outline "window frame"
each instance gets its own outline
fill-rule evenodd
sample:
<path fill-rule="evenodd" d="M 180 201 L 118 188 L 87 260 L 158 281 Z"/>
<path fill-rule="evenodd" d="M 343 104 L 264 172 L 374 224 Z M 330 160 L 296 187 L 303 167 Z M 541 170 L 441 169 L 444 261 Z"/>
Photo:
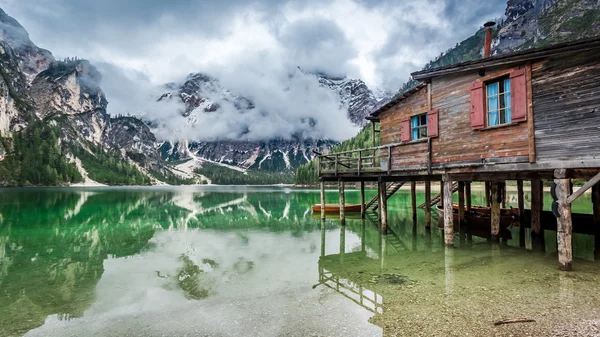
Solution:
<path fill-rule="evenodd" d="M 484 128 L 493 128 L 506 126 L 514 124 L 512 120 L 512 111 L 513 109 L 511 95 L 513 94 L 512 89 L 512 81 L 509 74 L 505 74 L 486 80 L 483 87 L 485 104 L 484 105 Z M 489 99 L 496 96 L 497 104 L 497 109 L 492 111 L 497 112 L 497 124 L 493 125 L 490 125 L 490 108 Z M 489 85 L 498 84 L 498 91 L 496 95 L 490 96 L 488 91 Z M 505 105 L 502 109 L 500 106 L 501 99 L 506 100 L 505 95 L 509 93 L 508 100 L 510 105 L 506 106 L 506 101 L 504 101 Z M 507 80 L 509 84 L 509 90 L 500 92 L 500 88 L 502 84 L 503 90 L 506 90 L 505 84 Z M 510 120 L 507 120 L 506 111 L 510 111 Z M 504 115 L 505 122 L 502 124 L 502 112 Z"/>
<path fill-rule="evenodd" d="M 423 113 L 411 116 L 409 120 L 410 128 L 410 141 L 417 141 L 428 138 L 428 116 L 426 111 L 425 113 Z M 413 127 L 413 118 L 418 118 L 419 123 L 421 123 L 423 118 L 425 122 L 424 124 L 419 124 L 416 128 L 418 131 L 418 135 L 416 139 L 413 138 L 413 132 L 415 129 L 415 127 Z"/>

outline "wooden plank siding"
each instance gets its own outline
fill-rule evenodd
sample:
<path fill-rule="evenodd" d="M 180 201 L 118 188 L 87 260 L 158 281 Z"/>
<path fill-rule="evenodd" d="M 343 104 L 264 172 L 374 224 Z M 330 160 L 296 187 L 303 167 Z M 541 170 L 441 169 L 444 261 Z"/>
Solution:
<path fill-rule="evenodd" d="M 536 145 L 536 162 L 546 162 L 562 160 L 583 160 L 600 159 L 600 80 L 600 64 L 597 51 L 588 51 L 572 55 L 557 57 L 547 60 L 534 63 L 532 67 L 533 108 Z"/>
<path fill-rule="evenodd" d="M 432 139 L 432 163 L 436 164 L 469 161 L 494 158 L 497 163 L 502 161 L 513 162 L 515 157 L 525 157 L 529 155 L 529 141 L 527 123 L 523 122 L 507 126 L 480 130 L 473 130 L 471 126 L 470 113 L 471 106 L 470 99 L 470 88 L 472 83 L 478 80 L 489 79 L 507 74 L 515 68 L 505 68 L 489 72 L 483 77 L 476 73 L 469 73 L 442 77 L 433 79 L 431 85 L 416 92 L 381 114 L 380 119 L 381 126 L 380 137 L 382 145 L 401 142 L 400 127 L 401 120 L 409 117 L 427 112 L 430 108 L 428 101 L 429 97 L 428 88 L 431 88 L 431 109 L 439 109 L 439 136 Z M 428 146 L 426 141 L 416 141 L 400 147 L 392 148 L 392 170 L 402 170 L 402 166 L 419 165 L 427 165 L 428 157 Z"/>

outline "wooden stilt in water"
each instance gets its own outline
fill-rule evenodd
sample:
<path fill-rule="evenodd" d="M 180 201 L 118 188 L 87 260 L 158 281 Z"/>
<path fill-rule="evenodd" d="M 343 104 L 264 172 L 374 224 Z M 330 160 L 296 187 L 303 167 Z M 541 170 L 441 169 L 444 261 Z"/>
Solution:
<path fill-rule="evenodd" d="M 499 188 L 501 184 L 496 182 L 492 182 L 490 190 L 491 208 L 491 240 L 495 242 L 499 240 L 500 222 L 500 193 Z"/>
<path fill-rule="evenodd" d="M 439 205 L 445 205 L 444 196 L 444 181 L 440 181 L 440 198 Z"/>
<path fill-rule="evenodd" d="M 532 236 L 535 241 L 539 242 L 542 237 L 541 222 L 542 200 L 542 185 L 540 179 L 531 179 L 531 226 Z"/>
<path fill-rule="evenodd" d="M 506 196 L 506 180 L 499 185 L 501 189 L 502 207 L 502 208 L 506 208 L 507 203 Z"/>
<path fill-rule="evenodd" d="M 592 197 L 593 209 L 594 223 L 595 245 L 595 255 L 600 257 L 600 183 L 599 183 L 592 187 Z"/>
<path fill-rule="evenodd" d="M 596 257 L 600 256 L 600 183 L 598 183 L 592 187 L 592 193 L 591 198 L 593 210 L 594 229 L 595 249 L 595 255 Z"/>
<path fill-rule="evenodd" d="M 453 222 L 452 189 L 452 181 L 448 177 L 443 184 L 443 194 L 444 222 L 444 242 L 446 247 L 454 247 L 454 227 Z"/>
<path fill-rule="evenodd" d="M 321 255 L 319 256 L 323 257 L 325 256 L 325 252 L 326 234 L 326 221 L 322 220 L 324 221 L 321 221 Z"/>
<path fill-rule="evenodd" d="M 425 200 L 426 204 L 425 209 L 425 227 L 430 229 L 431 225 L 431 182 L 432 181 L 428 180 L 425 183 Z"/>
<path fill-rule="evenodd" d="M 565 170 L 557 170 L 555 173 L 556 190 L 559 217 L 557 219 L 557 238 L 558 250 L 559 270 L 568 271 L 572 270 L 572 228 L 571 205 L 568 200 L 570 189 L 570 179 L 559 179 L 565 174 L 560 174 Z"/>
<path fill-rule="evenodd" d="M 321 209 L 321 220 L 325 220 L 326 218 L 326 209 L 325 190 L 325 184 L 322 180 L 320 183 L 320 189 Z"/>
<path fill-rule="evenodd" d="M 470 182 L 466 182 L 465 185 L 465 190 L 466 206 L 467 210 L 471 210 L 472 204 L 471 188 L 471 184 Z"/>
<path fill-rule="evenodd" d="M 364 181 L 361 181 L 360 184 L 360 189 L 361 207 L 361 218 L 364 218 L 365 216 L 365 190 Z"/>
<path fill-rule="evenodd" d="M 417 219 L 417 212 L 416 193 L 416 183 L 415 181 L 411 181 L 411 203 L 412 215 L 413 223 L 416 223 Z"/>
<path fill-rule="evenodd" d="M 340 220 L 342 225 L 345 225 L 345 199 L 344 186 L 344 182 L 341 180 L 339 180 L 339 192 L 340 212 Z"/>
<path fill-rule="evenodd" d="M 522 179 L 517 181 L 518 207 L 520 216 L 519 219 L 520 222 L 519 227 L 519 243 L 520 247 L 525 247 L 525 225 L 523 220 L 524 218 L 524 196 L 523 183 Z"/>
<path fill-rule="evenodd" d="M 486 181 L 485 184 L 485 192 L 486 206 L 489 207 L 491 206 L 491 202 L 490 197 L 491 199 L 490 192 L 490 182 Z"/>
<path fill-rule="evenodd" d="M 459 182 L 458 185 L 459 207 L 458 213 L 459 217 L 459 239 L 461 246 L 464 244 L 466 234 L 465 213 L 465 186 L 464 182 Z"/>
<path fill-rule="evenodd" d="M 379 193 L 380 205 L 379 210 L 381 221 L 381 229 L 383 233 L 387 233 L 388 218 L 387 209 L 386 187 L 386 183 L 382 181 L 380 182 L 379 183 Z"/>

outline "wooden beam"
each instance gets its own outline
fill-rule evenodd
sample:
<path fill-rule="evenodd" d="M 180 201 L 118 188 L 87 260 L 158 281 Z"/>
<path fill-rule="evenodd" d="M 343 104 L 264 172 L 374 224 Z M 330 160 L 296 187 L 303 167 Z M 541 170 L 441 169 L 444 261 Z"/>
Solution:
<path fill-rule="evenodd" d="M 598 173 L 598 174 L 587 182 L 580 188 L 570 196 L 567 199 L 567 203 L 571 203 L 584 193 L 586 191 L 597 184 L 600 180 L 600 173 Z"/>
<path fill-rule="evenodd" d="M 592 197 L 593 209 L 594 225 L 595 247 L 595 255 L 600 256 L 600 184 L 596 184 L 592 189 Z"/>
<path fill-rule="evenodd" d="M 388 219 L 387 208 L 386 187 L 386 183 L 382 181 L 383 182 L 379 182 L 379 197 L 380 205 L 379 210 L 381 222 L 381 230 L 383 234 L 387 233 Z"/>
<path fill-rule="evenodd" d="M 523 181 L 518 179 L 517 184 L 517 192 L 519 215 L 519 222 L 520 220 L 519 229 L 519 235 L 520 247 L 525 247 L 525 231 L 524 220 L 523 222 L 525 212 L 524 209 L 524 196 Z"/>
<path fill-rule="evenodd" d="M 361 181 L 360 184 L 360 189 L 361 207 L 361 218 L 364 218 L 365 216 L 365 185 L 364 181 Z"/>
<path fill-rule="evenodd" d="M 559 270 L 568 271 L 572 270 L 572 228 L 571 205 L 568 201 L 568 198 L 570 186 L 570 179 L 555 179 L 556 187 L 556 192 L 558 199 L 558 211 L 560 215 L 557 219 L 557 238 L 558 250 Z"/>
<path fill-rule="evenodd" d="M 506 208 L 507 207 L 506 196 L 506 183 L 505 181 L 501 183 L 500 182 L 499 188 L 501 193 L 502 207 L 502 208 Z"/>
<path fill-rule="evenodd" d="M 339 195 L 340 209 L 339 211 L 340 219 L 342 226 L 345 225 L 345 199 L 344 186 L 344 182 L 341 180 L 339 180 Z"/>
<path fill-rule="evenodd" d="M 490 190 L 491 204 L 491 241 L 499 241 L 500 221 L 500 201 L 499 203 L 500 194 L 499 187 L 500 183 L 496 182 L 492 182 Z"/>
<path fill-rule="evenodd" d="M 459 208 L 459 224 L 462 231 L 462 229 L 464 224 L 465 216 L 465 211 L 464 213 L 465 207 L 465 183 L 463 182 L 459 182 L 458 185 Z"/>
<path fill-rule="evenodd" d="M 425 225 L 426 229 L 431 227 L 431 181 L 426 179 L 425 184 L 425 204 L 426 202 L 425 211 Z"/>
<path fill-rule="evenodd" d="M 444 203 L 443 201 L 444 215 L 444 242 L 446 247 L 454 247 L 454 231 L 453 216 L 452 197 L 453 191 L 452 193 L 453 185 L 452 180 L 448 179 L 443 181 L 443 194 L 442 192 Z"/>
<path fill-rule="evenodd" d="M 537 234 L 541 234 L 541 222 L 542 192 L 541 188 L 542 188 L 541 180 L 537 179 L 532 179 L 531 182 L 531 229 L 533 233 Z"/>
<path fill-rule="evenodd" d="M 465 186 L 466 192 L 465 190 L 466 206 L 467 210 L 471 210 L 472 206 L 472 202 L 471 187 L 471 183 L 466 181 Z"/>
<path fill-rule="evenodd" d="M 413 223 L 416 223 L 417 219 L 417 212 L 416 193 L 416 183 L 415 181 L 411 181 L 411 203 L 412 217 Z"/>
<path fill-rule="evenodd" d="M 534 119 L 533 111 L 532 76 L 532 67 L 530 63 L 526 65 L 526 70 L 525 74 L 526 78 L 526 85 L 527 93 L 526 91 L 527 111 L 527 121 L 528 137 L 529 163 L 535 163 L 536 161 L 535 134 Z"/>
<path fill-rule="evenodd" d="M 490 190 L 490 183 L 491 182 L 487 181 L 485 183 L 485 192 L 486 206 L 489 207 L 491 206 L 491 202 L 490 197 L 491 199 Z"/>
<path fill-rule="evenodd" d="M 321 220 L 325 220 L 326 218 L 326 206 L 325 187 L 325 182 L 321 181 L 320 186 L 320 191 L 321 211 Z"/>

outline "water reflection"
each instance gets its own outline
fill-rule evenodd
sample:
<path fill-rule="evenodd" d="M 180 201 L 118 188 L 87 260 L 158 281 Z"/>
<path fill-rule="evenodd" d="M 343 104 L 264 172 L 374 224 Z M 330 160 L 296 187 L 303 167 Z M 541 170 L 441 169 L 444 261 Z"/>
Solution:
<path fill-rule="evenodd" d="M 309 206 L 320 201 L 318 191 L 266 189 L 199 188 L 195 189 L 153 189 L 74 189 L 4 190 L 0 197 L 0 336 L 167 335 L 281 336 L 286 335 L 378 336 L 382 334 L 399 335 L 459 335 L 465 328 L 472 332 L 499 318 L 509 318 L 513 315 L 530 316 L 549 326 L 565 317 L 578 321 L 598 311 L 600 275 L 597 263 L 577 261 L 578 273 L 560 274 L 556 269 L 554 232 L 547 230 L 544 250 L 534 249 L 528 227 L 522 236 L 518 227 L 510 229 L 512 238 L 502 245 L 490 246 L 485 238 L 468 232 L 463 243 L 457 234 L 457 249 L 444 249 L 442 233 L 436 228 L 425 229 L 423 211 L 419 211 L 416 223 L 411 217 L 409 193 L 400 192 L 390 200 L 389 228 L 385 236 L 378 229 L 376 217 L 348 218 L 342 227 L 337 219 L 313 219 Z M 593 237 L 578 233 L 574 237 L 575 258 L 593 260 Z M 358 191 L 348 191 L 347 202 L 358 202 Z M 328 192 L 328 201 L 338 196 Z M 530 251 L 520 249 L 522 241 Z"/>

